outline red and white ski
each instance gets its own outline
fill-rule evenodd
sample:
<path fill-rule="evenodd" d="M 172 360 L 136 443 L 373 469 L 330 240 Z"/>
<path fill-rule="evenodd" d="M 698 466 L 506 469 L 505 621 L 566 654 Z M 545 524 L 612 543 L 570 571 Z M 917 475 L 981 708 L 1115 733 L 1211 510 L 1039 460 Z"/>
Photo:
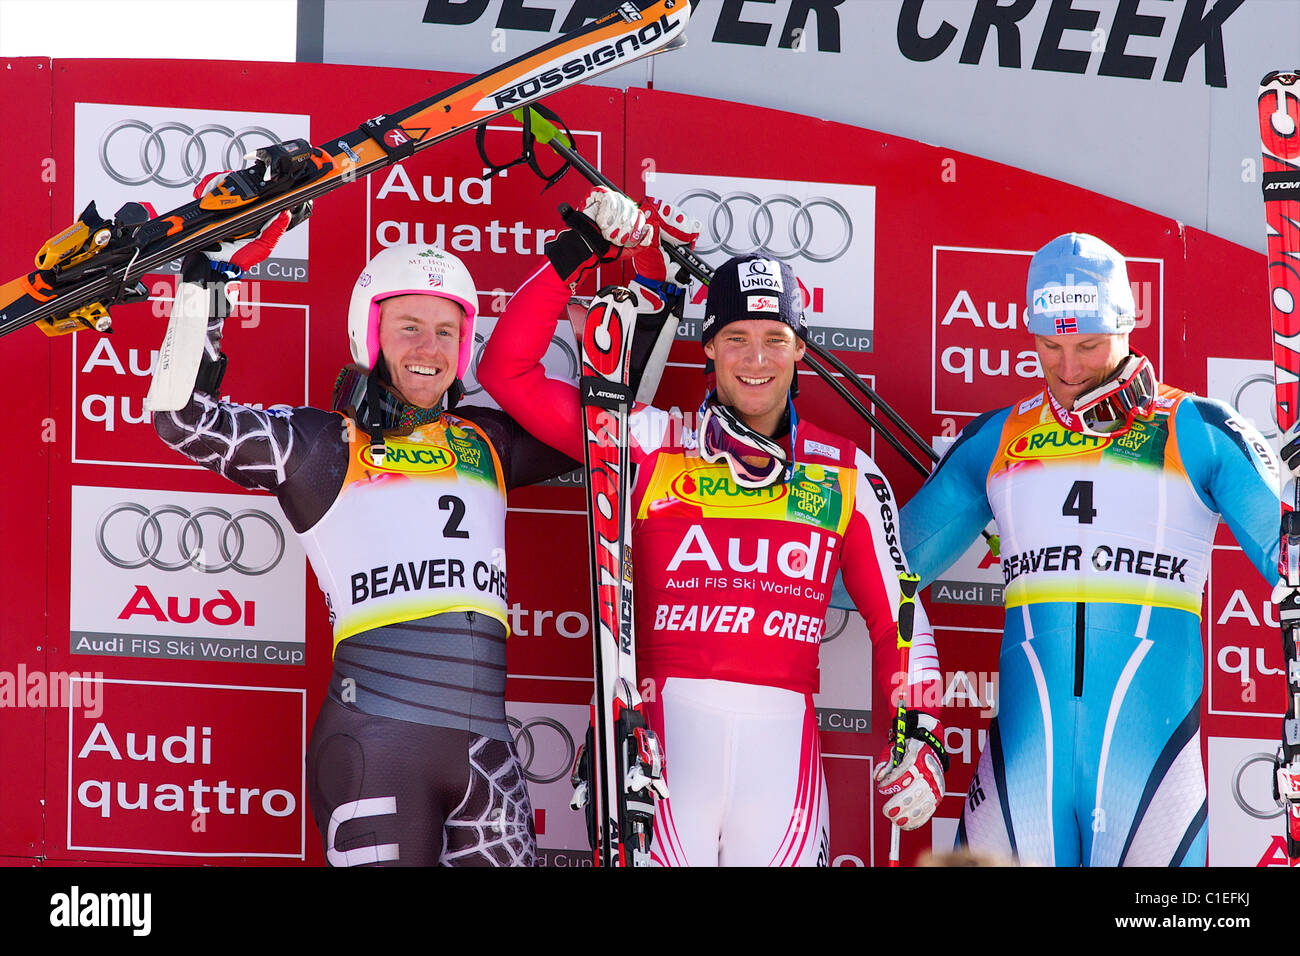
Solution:
<path fill-rule="evenodd" d="M 1273 72 L 1262 78 L 1258 101 L 1258 114 L 1262 152 L 1262 181 L 1267 227 L 1268 294 L 1273 333 L 1277 422 L 1284 432 L 1295 422 L 1300 409 L 1297 398 L 1300 393 L 1300 72 Z M 1285 809 L 1288 859 L 1300 860 L 1300 659 L 1297 655 L 1297 639 L 1300 635 L 1300 590 L 1300 543 L 1300 485 L 1296 488 L 1296 500 L 1282 504 L 1279 574 L 1293 594 L 1277 605 L 1282 636 L 1288 696 L 1280 746 L 1275 757 L 1274 796 Z"/>
<path fill-rule="evenodd" d="M 492 119 L 635 60 L 681 46 L 691 10 L 689 0 L 625 0 L 611 12 L 532 51 L 404 109 L 372 119 L 316 148 L 302 139 L 258 149 L 252 167 L 230 172 L 199 199 L 153 218 L 139 203 L 128 203 L 111 220 L 100 216 L 92 202 L 77 222 L 50 239 L 36 255 L 36 270 L 0 285 L 0 336 L 37 322 L 45 334 L 56 335 L 88 328 L 103 332 L 111 327 L 108 306 L 148 298 L 139 278 L 190 252 L 253 235 L 276 215 Z"/>
<path fill-rule="evenodd" d="M 635 293 L 623 287 L 606 287 L 599 292 L 588 312 L 583 334 L 583 365 L 580 387 L 586 436 L 585 455 L 593 601 L 595 691 L 588 740 L 575 768 L 575 807 L 586 805 L 589 833 L 597 866 L 649 866 L 656 794 L 666 798 L 661 748 L 643 715 L 636 673 L 630 502 L 632 483 L 628 428 L 634 396 L 628 379 L 630 348 L 637 313 Z"/>

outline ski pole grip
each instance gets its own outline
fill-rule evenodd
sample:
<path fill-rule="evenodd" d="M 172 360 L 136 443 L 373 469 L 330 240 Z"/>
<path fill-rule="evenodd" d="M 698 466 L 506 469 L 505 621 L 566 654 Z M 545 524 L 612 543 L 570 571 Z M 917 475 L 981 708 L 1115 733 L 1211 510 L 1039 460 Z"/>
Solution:
<path fill-rule="evenodd" d="M 908 572 L 901 572 L 899 576 L 900 597 L 899 601 L 897 647 L 902 648 L 910 648 L 912 639 L 915 616 L 915 603 L 916 595 L 919 584 L 919 575 Z"/>
<path fill-rule="evenodd" d="M 558 144 L 567 148 L 572 148 L 554 122 L 548 120 L 535 108 L 530 106 L 512 111 L 511 115 L 526 127 L 530 127 L 534 136 L 538 142 L 548 145 Z"/>
<path fill-rule="evenodd" d="M 915 599 L 919 584 L 919 576 L 910 572 L 900 572 L 899 577 L 900 596 L 899 600 L 897 632 L 897 646 L 900 650 L 901 682 L 899 702 L 894 719 L 891 752 L 891 765 L 896 767 L 900 765 L 906 755 L 907 719 L 907 707 L 910 685 L 910 655 L 915 617 Z"/>

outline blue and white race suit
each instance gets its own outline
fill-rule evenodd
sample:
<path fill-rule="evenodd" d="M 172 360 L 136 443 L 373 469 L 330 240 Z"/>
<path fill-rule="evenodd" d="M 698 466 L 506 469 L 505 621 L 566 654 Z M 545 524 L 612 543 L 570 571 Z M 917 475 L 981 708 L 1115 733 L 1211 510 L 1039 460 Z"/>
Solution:
<path fill-rule="evenodd" d="M 1216 525 L 1222 517 L 1247 556 L 1271 584 L 1276 579 L 1279 504 L 1277 463 L 1260 434 L 1227 406 L 1162 384 L 1153 413 L 1116 438 L 1094 438 L 1071 428 L 1071 414 L 1057 406 L 1046 389 L 1020 403 L 979 417 L 966 427 L 922 488 L 902 510 L 902 539 L 908 560 L 926 585 L 949 566 L 993 517 L 1000 535 L 1007 618 L 1000 653 L 1000 704 L 966 798 L 957 842 L 1040 865 L 1204 865 L 1207 845 L 1207 801 L 1199 731 L 1203 660 L 1199 618 Z"/>

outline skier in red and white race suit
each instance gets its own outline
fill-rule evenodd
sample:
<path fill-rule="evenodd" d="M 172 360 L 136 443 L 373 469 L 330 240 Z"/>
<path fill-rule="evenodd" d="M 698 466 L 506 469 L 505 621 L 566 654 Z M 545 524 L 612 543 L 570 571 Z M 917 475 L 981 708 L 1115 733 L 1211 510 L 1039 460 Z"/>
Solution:
<path fill-rule="evenodd" d="M 876 678 L 886 687 L 902 683 L 897 639 L 898 575 L 908 569 L 898 541 L 896 498 L 879 468 L 854 443 L 797 417 L 790 395 L 806 332 L 796 279 L 787 263 L 750 255 L 724 263 L 710 285 L 703 334 L 704 353 L 715 363 L 717 387 L 700 406 L 699 436 L 683 429 L 680 417 L 640 404 L 631 415 L 632 461 L 638 466 L 632 500 L 638 679 L 652 687 L 643 709 L 665 749 L 670 797 L 657 803 L 652 854 L 657 865 L 826 865 L 829 861 L 829 813 L 812 695 L 819 687 L 818 653 L 831 586 L 840 568 L 872 635 Z M 578 393 L 572 384 L 547 378 L 541 360 L 578 276 L 602 243 L 571 229 L 547 246 L 547 259 L 519 290 L 498 322 L 476 375 L 505 411 L 538 437 L 571 456 L 581 456 L 584 436 Z M 681 307 L 682 293 L 668 278 L 682 279 L 653 234 L 660 231 L 668 242 L 694 242 L 701 226 L 665 205 L 638 208 L 624 196 L 598 187 L 584 208 L 607 241 L 636 249 L 634 291 L 641 315 L 665 315 Z M 926 823 L 943 793 L 942 729 L 922 703 L 912 711 L 905 761 L 876 775 L 888 817 L 909 830 Z M 935 705 L 938 669 L 931 631 L 923 613 L 917 615 L 910 670 L 911 700 Z"/>
<path fill-rule="evenodd" d="M 306 755 L 310 804 L 331 866 L 534 866 L 536 849 L 532 809 L 505 715 L 507 604 L 504 524 L 507 490 L 570 470 L 575 463 L 542 445 L 497 409 L 456 406 L 472 350 L 477 297 L 473 280 L 457 257 L 431 246 L 388 247 L 369 261 L 354 287 L 348 316 L 353 364 L 339 374 L 332 409 L 274 407 L 264 410 L 219 399 L 225 297 L 217 268 L 200 254 L 187 257 L 179 299 L 199 296 L 197 377 L 186 381 L 174 406 L 153 416 L 157 432 L 173 449 L 244 487 L 274 493 L 307 552 L 328 604 L 334 632 L 334 670 Z"/>

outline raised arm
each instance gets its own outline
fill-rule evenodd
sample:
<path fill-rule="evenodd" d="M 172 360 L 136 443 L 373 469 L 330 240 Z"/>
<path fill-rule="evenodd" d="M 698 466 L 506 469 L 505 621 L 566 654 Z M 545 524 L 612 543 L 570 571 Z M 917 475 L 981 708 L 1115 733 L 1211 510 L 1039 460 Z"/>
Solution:
<path fill-rule="evenodd" d="M 542 360 L 555 332 L 558 320 L 565 315 L 571 291 L 567 281 L 558 274 L 553 256 L 543 261 L 514 295 L 496 325 L 477 368 L 477 378 L 502 409 L 532 435 L 579 461 L 583 455 L 583 433 L 577 384 L 547 377 Z M 556 246 L 568 233 L 564 233 L 547 247 Z M 573 269 L 580 270 L 585 260 L 580 260 Z"/>
<path fill-rule="evenodd" d="M 187 403 L 177 410 L 153 412 L 154 430 L 167 445 L 195 462 L 218 473 L 245 488 L 277 492 L 321 446 L 345 446 L 343 417 L 319 409 L 276 407 L 266 410 L 219 400 L 218 393 L 226 362 L 221 351 L 223 323 L 230 310 L 223 283 L 205 256 L 195 255 L 187 257 L 178 294 L 179 307 L 197 310 L 180 321 L 206 321 L 207 330 L 202 355 Z M 341 485 L 347 455 L 324 455 L 320 480 L 331 484 L 331 470 L 338 472 L 333 492 Z M 317 521 L 319 515 L 286 507 L 286 513 L 298 531 Z M 201 315 L 206 301 L 206 316 Z"/>
<path fill-rule="evenodd" d="M 637 316 L 630 363 L 632 388 L 648 402 L 653 393 L 684 301 L 684 290 L 669 283 L 657 239 L 661 230 L 669 237 L 671 224 L 660 219 L 661 206 L 639 209 L 623 196 L 596 189 L 585 207 L 594 219 L 578 218 L 546 247 L 546 257 L 516 292 L 496 326 L 477 370 L 478 380 L 509 415 L 536 437 L 576 459 L 582 458 L 583 427 L 577 384 L 548 378 L 541 362 L 560 319 L 567 317 L 566 307 L 576 279 L 599 258 L 605 262 L 614 244 L 626 242 L 640 229 L 648 242 L 636 242 L 633 262 L 638 276 L 631 284 Z M 633 443 L 645 447 L 654 443 L 657 421 L 633 431 Z M 683 231 L 678 223 L 670 241 L 690 243 L 698 232 Z M 641 226 L 627 224 L 639 214 Z"/>

